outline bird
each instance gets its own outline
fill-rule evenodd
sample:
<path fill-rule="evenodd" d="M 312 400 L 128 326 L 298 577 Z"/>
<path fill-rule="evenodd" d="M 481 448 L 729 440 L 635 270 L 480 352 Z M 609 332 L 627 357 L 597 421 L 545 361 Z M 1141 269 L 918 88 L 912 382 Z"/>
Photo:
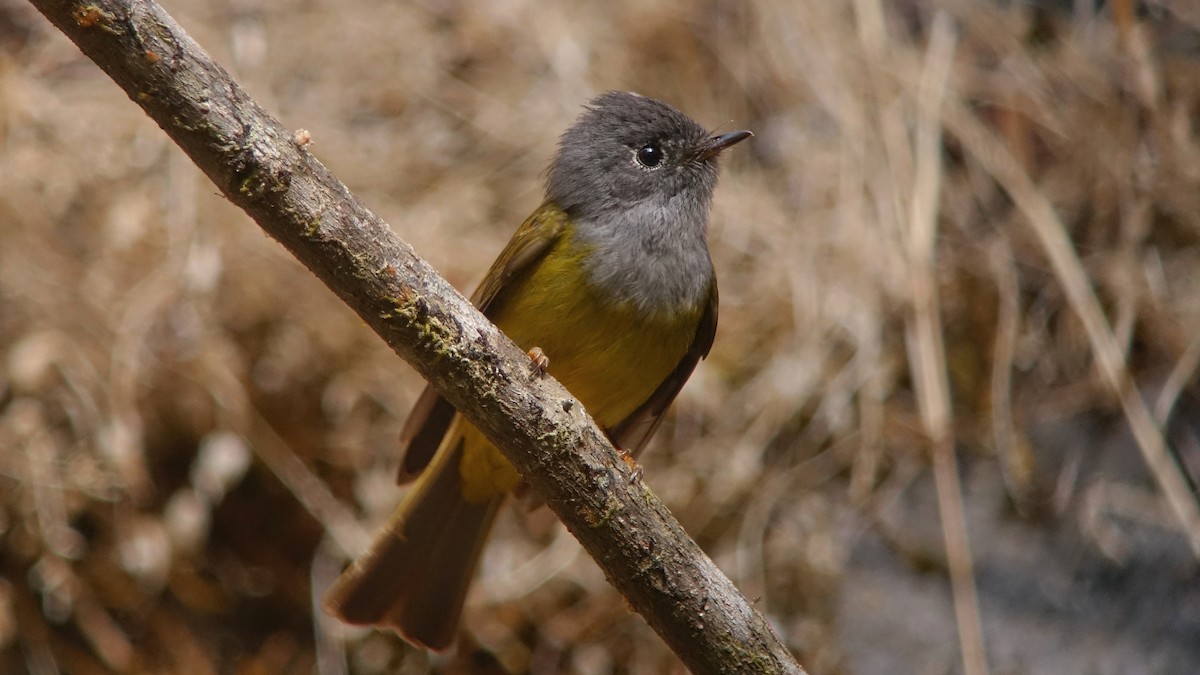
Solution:
<path fill-rule="evenodd" d="M 710 132 L 670 104 L 631 92 L 611 91 L 595 96 L 561 137 L 545 181 L 545 199 L 518 228 L 471 297 L 477 308 L 569 390 L 624 454 L 636 456 L 660 424 L 664 414 L 715 339 L 718 309 L 716 276 L 707 243 L 708 222 L 721 152 L 753 135 L 750 131 Z M 523 484 L 519 474 L 493 444 L 434 389 L 428 386 L 415 403 L 402 432 L 401 482 L 416 479 L 368 550 L 345 570 L 326 596 L 325 609 L 347 623 L 387 627 L 418 647 L 441 652 L 453 645 L 470 585 L 500 505 Z"/>

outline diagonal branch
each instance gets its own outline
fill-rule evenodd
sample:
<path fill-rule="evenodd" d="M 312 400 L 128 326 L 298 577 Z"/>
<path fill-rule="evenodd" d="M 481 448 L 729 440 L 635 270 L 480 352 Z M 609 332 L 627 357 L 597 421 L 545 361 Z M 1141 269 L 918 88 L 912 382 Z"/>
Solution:
<path fill-rule="evenodd" d="M 665 507 L 640 481 L 635 481 L 601 432 L 565 389 L 552 380 L 530 381 L 527 356 L 480 314 L 304 148 L 302 143 L 263 110 L 152 0 L 30 0 L 111 77 L 180 146 L 230 200 L 244 210 L 356 311 L 395 351 L 429 380 L 512 461 L 532 486 L 602 567 L 608 578 L 694 673 L 804 673 L 765 621 L 689 537 Z"/>

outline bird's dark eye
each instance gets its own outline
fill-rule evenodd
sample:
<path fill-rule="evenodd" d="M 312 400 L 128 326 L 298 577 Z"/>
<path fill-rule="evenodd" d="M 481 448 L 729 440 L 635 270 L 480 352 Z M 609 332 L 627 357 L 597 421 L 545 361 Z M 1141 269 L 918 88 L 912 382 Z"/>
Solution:
<path fill-rule="evenodd" d="M 644 166 L 650 168 L 658 166 L 662 161 L 664 157 L 662 150 L 657 144 L 649 143 L 640 148 L 636 154 L 637 161 Z"/>

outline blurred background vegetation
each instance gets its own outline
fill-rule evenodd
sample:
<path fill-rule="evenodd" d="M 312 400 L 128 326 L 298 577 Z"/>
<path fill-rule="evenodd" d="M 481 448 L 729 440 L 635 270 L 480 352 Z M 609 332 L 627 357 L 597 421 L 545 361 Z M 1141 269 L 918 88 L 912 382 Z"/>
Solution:
<path fill-rule="evenodd" d="M 646 480 L 814 673 L 962 673 L 959 633 L 978 619 L 992 673 L 1191 673 L 1200 661 L 1200 570 L 1189 542 L 1200 539 L 1174 516 L 1130 431 L 1129 401 L 1144 401 L 1175 453 L 1167 468 L 1193 493 L 1199 471 L 1200 242 L 1200 9 L 1188 2 L 853 1 L 371 2 L 363 0 L 168 0 L 166 9 L 272 113 L 313 136 L 312 151 L 460 289 L 470 290 L 516 226 L 540 202 L 542 173 L 559 134 L 594 93 L 624 88 L 667 100 L 714 129 L 752 128 L 758 135 L 725 158 L 709 236 L 722 288 L 718 340 L 643 459 Z M 547 511 L 508 510 L 487 553 L 456 653 L 434 657 L 408 649 L 394 636 L 339 626 L 313 608 L 346 559 L 333 541 L 361 540 L 396 503 L 397 432 L 422 383 L 349 310 L 232 206 L 102 73 L 23 1 L 0 0 L 0 672 L 359 673 L 675 673 L 683 670 Z M 963 585 L 952 591 L 947 544 L 972 553 L 979 611 Z M 1107 334 L 1128 387 L 1125 408 L 1095 357 Z M 949 483 L 932 468 L 953 449 L 962 488 Z M 945 508 L 963 512 L 966 531 L 940 526 Z M 1071 269 L 1086 273 L 1085 301 L 1069 291 Z M 1090 307 L 1104 311 L 1099 333 L 1078 318 Z"/>

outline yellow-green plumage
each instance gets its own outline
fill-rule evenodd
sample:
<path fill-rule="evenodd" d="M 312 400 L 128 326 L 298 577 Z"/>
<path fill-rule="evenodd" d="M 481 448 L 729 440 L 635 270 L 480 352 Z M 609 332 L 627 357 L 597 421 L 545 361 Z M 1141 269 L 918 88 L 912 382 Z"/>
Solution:
<path fill-rule="evenodd" d="M 590 285 L 582 261 L 587 249 L 576 241 L 567 225 L 537 264 L 496 298 L 489 314 L 498 327 L 525 351 L 538 346 L 549 359 L 549 373 L 568 389 L 603 428 L 614 428 L 644 402 L 677 366 L 691 347 L 704 306 L 700 305 L 660 316 L 644 316 L 630 303 L 612 304 L 602 291 Z M 464 431 L 467 441 L 461 468 L 466 498 L 477 501 L 514 489 L 520 479 L 504 457 L 474 430 Z"/>

